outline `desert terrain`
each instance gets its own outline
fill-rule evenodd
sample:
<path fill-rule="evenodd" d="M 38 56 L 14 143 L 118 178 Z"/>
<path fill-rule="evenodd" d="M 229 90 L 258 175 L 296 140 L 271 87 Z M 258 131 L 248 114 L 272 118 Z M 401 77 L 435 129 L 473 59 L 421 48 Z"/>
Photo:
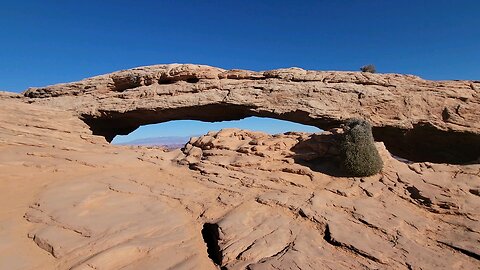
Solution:
<path fill-rule="evenodd" d="M 0 269 L 341 269 L 480 269 L 480 81 L 430 81 L 411 75 L 324 71 L 311 71 L 295 68 L 258 72 L 242 70 L 231 70 L 199 65 L 168 64 L 137 68 L 89 78 L 82 81 L 30 89 L 21 94 L 0 92 Z M 227 129 L 192 138 L 180 149 L 170 151 L 160 147 L 113 145 L 109 143 L 116 135 L 128 134 L 142 125 L 185 119 L 212 121 L 240 119 L 248 116 L 271 117 L 319 127 L 326 131 L 315 134 L 296 132 L 275 135 L 238 129 Z M 385 166 L 380 173 L 369 177 L 354 177 L 343 174 L 338 168 L 338 151 L 335 138 L 337 129 L 347 120 L 355 117 L 367 119 L 372 125 L 377 148 Z"/>

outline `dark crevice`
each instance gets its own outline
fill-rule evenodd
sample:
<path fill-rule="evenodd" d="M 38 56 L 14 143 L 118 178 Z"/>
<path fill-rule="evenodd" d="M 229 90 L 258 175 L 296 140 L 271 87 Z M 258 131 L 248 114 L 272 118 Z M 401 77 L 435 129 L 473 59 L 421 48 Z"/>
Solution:
<path fill-rule="evenodd" d="M 166 84 L 171 84 L 175 83 L 175 80 L 171 79 L 162 78 L 160 79 L 159 79 L 158 83 L 162 85 L 163 83 L 163 85 Z"/>
<path fill-rule="evenodd" d="M 467 256 L 480 261 L 480 254 L 462 248 L 442 241 L 436 241 L 439 243 L 447 246 L 457 251 L 462 253 Z"/>
<path fill-rule="evenodd" d="M 428 198 L 421 195 L 419 190 L 414 186 L 410 186 L 406 188 L 409 193 L 410 193 L 410 197 L 421 204 L 427 206 L 427 207 L 431 207 L 432 203 L 432 201 Z"/>
<path fill-rule="evenodd" d="M 480 189 L 469 189 L 469 192 L 474 195 L 479 196 L 480 196 Z"/>
<path fill-rule="evenodd" d="M 205 223 L 201 232 L 204 242 L 206 243 L 208 256 L 216 265 L 220 266 L 220 270 L 228 270 L 223 266 L 222 268 L 223 255 L 219 245 L 219 228 L 218 224 L 210 223 Z"/>
<path fill-rule="evenodd" d="M 196 77 L 190 75 L 182 76 L 168 77 L 164 75 L 158 81 L 158 83 L 162 85 L 169 84 L 173 84 L 181 81 L 185 81 L 188 83 L 196 83 L 200 81 L 200 79 Z"/>
<path fill-rule="evenodd" d="M 341 244 L 336 241 L 332 239 L 328 223 L 325 228 L 324 235 L 324 240 L 328 242 L 330 244 L 336 246 L 341 246 Z"/>
<path fill-rule="evenodd" d="M 193 78 L 187 78 L 186 81 L 188 83 L 195 83 L 199 82 L 200 79 L 198 78 L 191 77 Z"/>
<path fill-rule="evenodd" d="M 308 218 L 308 217 L 303 210 L 304 209 L 300 209 L 298 212 L 299 215 L 303 218 Z"/>

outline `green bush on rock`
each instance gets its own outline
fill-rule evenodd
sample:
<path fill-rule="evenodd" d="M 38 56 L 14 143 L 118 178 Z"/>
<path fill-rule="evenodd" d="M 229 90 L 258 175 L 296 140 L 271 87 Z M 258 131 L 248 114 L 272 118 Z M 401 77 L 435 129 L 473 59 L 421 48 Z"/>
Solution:
<path fill-rule="evenodd" d="M 374 144 L 371 125 L 367 121 L 359 119 L 350 119 L 344 126 L 344 132 L 341 137 L 340 142 L 340 148 L 342 164 L 344 169 L 349 175 L 361 177 L 362 176 L 370 176 L 379 173 L 383 166 L 383 162 Z"/>

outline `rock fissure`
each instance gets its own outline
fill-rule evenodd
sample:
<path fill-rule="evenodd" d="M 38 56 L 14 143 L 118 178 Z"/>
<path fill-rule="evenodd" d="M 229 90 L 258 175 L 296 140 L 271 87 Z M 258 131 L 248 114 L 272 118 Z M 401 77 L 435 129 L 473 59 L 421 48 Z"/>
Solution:
<path fill-rule="evenodd" d="M 436 241 L 439 243 L 447 246 L 463 254 L 476 260 L 480 261 L 480 254 L 460 247 L 453 244 L 448 243 L 443 241 Z"/>
<path fill-rule="evenodd" d="M 324 235 L 324 240 L 330 244 L 334 246 L 336 246 L 351 252 L 360 256 L 378 263 L 384 264 L 384 262 L 383 262 L 374 256 L 356 248 L 355 246 L 349 245 L 339 242 L 332 237 L 329 227 L 328 223 L 325 228 Z"/>
<path fill-rule="evenodd" d="M 220 237 L 218 224 L 212 223 L 204 223 L 201 233 L 205 243 L 207 247 L 207 252 L 210 259 L 223 270 L 228 270 L 222 266 L 223 256 L 219 243 Z"/>

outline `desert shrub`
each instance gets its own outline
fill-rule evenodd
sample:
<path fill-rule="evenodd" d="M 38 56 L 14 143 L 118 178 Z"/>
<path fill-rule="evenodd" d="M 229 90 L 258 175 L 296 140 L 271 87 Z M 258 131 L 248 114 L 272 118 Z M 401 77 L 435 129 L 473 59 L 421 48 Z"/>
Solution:
<path fill-rule="evenodd" d="M 372 64 L 370 64 L 368 65 L 363 66 L 359 69 L 363 72 L 376 73 L 376 67 Z"/>
<path fill-rule="evenodd" d="M 354 176 L 369 176 L 380 172 L 383 166 L 382 160 L 374 144 L 371 125 L 367 121 L 359 119 L 350 119 L 344 126 L 344 132 L 340 139 L 340 149 L 342 165 L 347 174 Z"/>

